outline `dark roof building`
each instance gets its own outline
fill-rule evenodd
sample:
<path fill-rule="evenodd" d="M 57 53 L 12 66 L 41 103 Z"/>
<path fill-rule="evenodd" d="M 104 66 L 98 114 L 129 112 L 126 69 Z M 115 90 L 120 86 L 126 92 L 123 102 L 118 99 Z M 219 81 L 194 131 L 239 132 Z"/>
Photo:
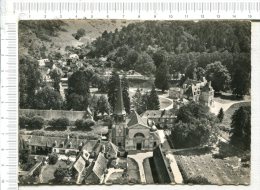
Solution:
<path fill-rule="evenodd" d="M 88 184 L 97 184 L 102 183 L 103 179 L 104 179 L 104 175 L 107 168 L 107 164 L 108 162 L 106 158 L 104 157 L 103 153 L 100 152 L 98 155 L 97 159 L 91 163 L 89 167 L 87 168 L 85 176 L 85 183 Z"/>

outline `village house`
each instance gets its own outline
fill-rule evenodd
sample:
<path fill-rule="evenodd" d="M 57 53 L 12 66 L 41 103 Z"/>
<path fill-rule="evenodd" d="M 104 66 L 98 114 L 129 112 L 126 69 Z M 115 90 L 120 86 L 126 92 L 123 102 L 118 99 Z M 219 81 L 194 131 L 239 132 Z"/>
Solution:
<path fill-rule="evenodd" d="M 157 127 L 163 128 L 167 126 L 168 127 L 172 127 L 175 120 L 176 119 L 176 115 L 170 110 L 146 110 L 141 116 L 143 117 L 141 118 L 148 120 L 148 125 L 150 121 L 154 122 Z"/>

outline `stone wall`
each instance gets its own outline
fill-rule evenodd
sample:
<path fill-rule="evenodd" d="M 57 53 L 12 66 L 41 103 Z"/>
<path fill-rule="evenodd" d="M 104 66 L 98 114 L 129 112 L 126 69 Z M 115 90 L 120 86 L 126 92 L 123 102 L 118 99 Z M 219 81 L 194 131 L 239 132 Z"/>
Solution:
<path fill-rule="evenodd" d="M 19 115 L 37 115 L 42 117 L 47 120 L 55 119 L 63 117 L 67 118 L 71 121 L 77 121 L 75 120 L 84 118 L 86 112 L 84 111 L 74 111 L 56 110 L 44 110 L 26 109 L 19 109 Z"/>
<path fill-rule="evenodd" d="M 169 165 L 167 162 L 165 155 L 164 155 L 160 146 L 158 146 L 158 147 L 154 149 L 153 154 L 153 159 L 155 167 L 155 169 L 158 175 L 159 184 L 168 184 L 174 182 L 174 177 L 170 170 L 168 169 Z"/>

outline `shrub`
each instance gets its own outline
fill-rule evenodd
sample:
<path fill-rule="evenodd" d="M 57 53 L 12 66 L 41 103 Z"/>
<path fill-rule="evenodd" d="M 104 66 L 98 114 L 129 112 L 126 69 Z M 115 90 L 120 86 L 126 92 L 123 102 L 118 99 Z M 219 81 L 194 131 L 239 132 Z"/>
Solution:
<path fill-rule="evenodd" d="M 58 167 L 54 173 L 55 180 L 58 182 L 62 182 L 65 176 L 66 177 L 68 173 L 68 172 L 66 168 L 64 168 Z"/>
<path fill-rule="evenodd" d="M 58 155 L 55 153 L 51 153 L 53 154 L 49 154 L 49 164 L 52 165 L 56 164 L 58 160 Z"/>
<path fill-rule="evenodd" d="M 95 121 L 94 121 L 90 119 L 83 120 L 79 119 L 75 121 L 75 127 L 76 125 L 77 129 L 84 130 L 90 130 L 92 126 L 96 125 L 95 124 Z"/>
<path fill-rule="evenodd" d="M 65 128 L 69 125 L 69 121 L 68 119 L 63 117 L 64 118 L 53 119 L 48 122 L 49 125 L 55 128 Z"/>
<path fill-rule="evenodd" d="M 43 117 L 39 116 L 36 116 L 32 117 L 32 118 L 28 120 L 28 128 L 33 129 L 40 129 L 42 128 L 44 124 L 44 120 Z"/>
<path fill-rule="evenodd" d="M 83 124 L 83 120 L 81 119 L 77 119 L 75 122 L 75 126 L 78 128 L 82 128 Z"/>
<path fill-rule="evenodd" d="M 26 128 L 26 126 L 27 126 L 30 119 L 26 116 L 22 115 L 20 116 L 19 117 L 19 124 L 20 128 Z"/>
<path fill-rule="evenodd" d="M 198 176 L 190 178 L 186 180 L 185 179 L 185 183 L 198 184 L 210 184 L 210 183 L 207 178 L 201 176 Z"/>

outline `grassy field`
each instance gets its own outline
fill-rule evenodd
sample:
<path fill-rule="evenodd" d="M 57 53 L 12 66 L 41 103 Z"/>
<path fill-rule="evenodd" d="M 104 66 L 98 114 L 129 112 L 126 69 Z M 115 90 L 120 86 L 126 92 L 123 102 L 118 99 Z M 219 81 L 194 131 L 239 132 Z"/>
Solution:
<path fill-rule="evenodd" d="M 231 118 L 234 112 L 242 106 L 250 106 L 251 104 L 251 102 L 240 102 L 242 103 L 238 103 L 234 104 L 228 109 L 224 112 L 224 118 L 222 122 L 223 125 L 227 127 L 230 127 L 231 122 Z"/>
<path fill-rule="evenodd" d="M 231 121 L 232 117 L 232 116 L 237 109 L 239 109 L 239 107 L 244 106 L 250 106 L 251 104 L 251 102 L 239 102 L 241 103 L 236 103 L 229 107 L 224 113 L 224 117 L 222 123 L 220 124 L 220 128 L 222 129 L 226 129 L 226 131 L 221 130 L 221 133 L 222 137 L 228 140 L 229 139 L 229 135 L 228 131 L 230 128 L 232 120 Z"/>
<path fill-rule="evenodd" d="M 109 176 L 109 177 L 107 181 L 108 184 L 123 184 L 125 182 L 122 177 L 123 172 L 115 172 L 113 173 Z"/>
<path fill-rule="evenodd" d="M 250 168 L 246 167 L 243 167 L 241 162 L 238 157 L 231 157 L 224 159 L 217 159 L 213 158 L 211 154 L 206 154 L 204 155 L 194 155 L 190 156 L 182 155 L 175 155 L 176 160 L 183 177 L 184 181 L 188 181 L 192 178 L 201 177 L 207 179 L 210 184 L 215 184 L 219 185 L 226 184 L 237 184 L 235 185 L 241 184 L 246 185 L 250 183 Z"/>
<path fill-rule="evenodd" d="M 42 183 L 46 183 L 46 184 L 50 183 L 54 183 L 52 182 L 54 179 L 54 173 L 56 169 L 60 166 L 63 168 L 64 166 L 64 168 L 68 166 L 67 165 L 66 163 L 62 161 L 58 161 L 55 165 L 48 165 L 44 166 L 44 169 L 42 171 Z"/>

